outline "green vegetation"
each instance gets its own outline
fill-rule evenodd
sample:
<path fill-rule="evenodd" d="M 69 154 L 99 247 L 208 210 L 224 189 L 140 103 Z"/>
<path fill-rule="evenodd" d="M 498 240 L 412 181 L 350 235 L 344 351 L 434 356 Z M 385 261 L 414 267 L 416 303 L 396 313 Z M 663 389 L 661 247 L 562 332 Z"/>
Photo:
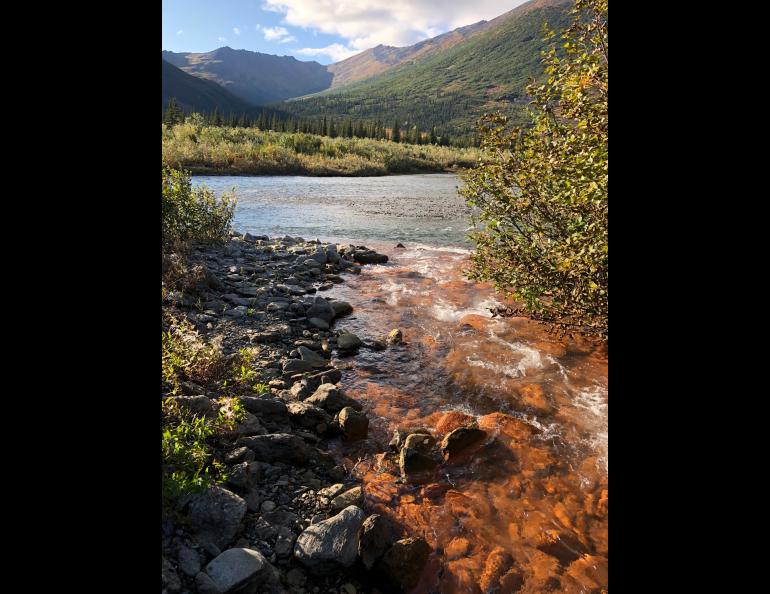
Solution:
<path fill-rule="evenodd" d="M 383 175 L 397 173 L 432 172 L 448 171 L 472 167 L 478 158 L 478 150 L 474 148 L 456 148 L 423 144 L 399 144 L 385 140 L 339 137 L 334 138 L 302 133 L 281 133 L 250 128 L 211 126 L 205 124 L 202 116 L 193 113 L 184 123 L 173 126 L 163 125 L 163 161 L 168 166 L 185 168 L 194 173 L 223 174 L 298 174 L 320 176 L 338 175 L 347 176 Z"/>
<path fill-rule="evenodd" d="M 253 352 L 243 352 L 235 357 L 225 357 L 218 343 L 203 340 L 189 322 L 178 320 L 164 309 L 162 336 L 162 425 L 162 473 L 164 510 L 170 511 L 181 496 L 200 491 L 225 480 L 224 467 L 215 454 L 217 441 L 231 434 L 245 413 L 237 397 L 244 393 L 253 394 L 269 390 L 252 366 Z M 230 226 L 234 208 L 234 198 L 227 195 L 218 200 L 207 188 L 193 190 L 189 173 L 163 166 L 162 182 L 163 258 L 163 295 L 173 289 L 194 287 L 207 279 L 202 268 L 187 266 L 187 255 L 194 244 L 223 241 Z M 219 395 L 205 414 L 195 414 L 180 404 L 176 397 L 185 393 L 184 386 L 191 382 L 202 390 Z"/>
<path fill-rule="evenodd" d="M 545 321 L 562 331 L 575 330 L 608 338 L 608 4 L 607 0 L 575 0 L 572 25 L 563 33 L 565 57 L 559 58 L 554 47 L 543 55 L 548 79 L 544 84 L 530 86 L 528 90 L 533 97 L 533 126 L 527 130 L 511 129 L 509 118 L 499 114 L 488 117 L 482 135 L 483 154 L 478 167 L 467 174 L 465 195 L 471 204 L 480 207 L 485 228 L 472 236 L 476 244 L 471 278 L 493 281 L 496 287 L 523 301 L 524 309 L 536 319 Z"/>
<path fill-rule="evenodd" d="M 210 443 L 215 437 L 227 434 L 234 429 L 237 422 L 244 416 L 244 410 L 236 398 L 224 398 L 217 401 L 217 411 L 212 418 L 187 413 L 172 397 L 163 401 L 162 409 L 163 421 L 162 442 L 163 478 L 163 497 L 166 508 L 171 507 L 180 497 L 204 490 L 227 479 L 222 462 L 214 457 Z"/>
<path fill-rule="evenodd" d="M 162 235 L 165 243 L 214 242 L 224 240 L 229 229 L 235 206 L 234 196 L 224 196 L 218 199 L 209 189 L 201 188 L 193 190 L 189 173 L 171 168 L 164 165 L 162 171 Z"/>
<path fill-rule="evenodd" d="M 437 52 L 423 59 L 397 66 L 372 78 L 281 104 L 281 108 L 299 117 L 314 117 L 320 114 L 369 121 L 379 118 L 389 123 L 397 119 L 409 128 L 415 124 L 423 131 L 435 126 L 436 133 L 471 139 L 476 121 L 485 112 L 499 110 L 513 116 L 521 124 L 526 118 L 524 90 L 530 79 L 542 77 L 543 69 L 538 57 L 545 44 L 542 39 L 543 24 L 561 28 L 568 23 L 567 0 L 539 0 L 515 9 L 501 23 L 446 50 Z"/>

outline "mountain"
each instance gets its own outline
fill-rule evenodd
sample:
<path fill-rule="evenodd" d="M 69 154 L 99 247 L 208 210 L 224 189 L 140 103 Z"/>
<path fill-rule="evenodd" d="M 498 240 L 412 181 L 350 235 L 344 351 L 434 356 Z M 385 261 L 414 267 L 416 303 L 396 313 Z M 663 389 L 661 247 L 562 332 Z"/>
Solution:
<path fill-rule="evenodd" d="M 445 50 L 486 29 L 489 24 L 486 20 L 474 24 L 465 26 L 407 47 L 397 47 L 380 45 L 362 52 L 340 62 L 328 66 L 327 68 L 334 76 L 331 82 L 331 89 L 379 74 L 395 66 L 411 61 L 424 58 L 438 51 Z"/>
<path fill-rule="evenodd" d="M 299 61 L 290 56 L 277 56 L 242 50 L 235 50 L 229 47 L 224 47 L 205 53 L 176 53 L 163 50 L 162 55 L 165 60 L 189 74 L 219 84 L 233 94 L 254 105 L 261 105 L 321 91 L 330 87 L 333 76 L 324 66 L 314 61 L 309 62 Z"/>
<path fill-rule="evenodd" d="M 235 114 L 250 113 L 254 111 L 254 106 L 234 95 L 216 83 L 186 73 L 162 59 L 162 85 L 163 109 L 167 106 L 170 98 L 174 97 L 178 105 L 185 111 L 197 111 L 207 113 L 212 112 L 216 106 L 224 114 L 234 113 Z"/>
<path fill-rule="evenodd" d="M 470 136 L 480 115 L 486 112 L 499 110 L 510 114 L 519 122 L 524 122 L 526 101 L 525 88 L 531 78 L 538 78 L 544 74 L 540 51 L 547 45 L 543 41 L 543 23 L 558 31 L 564 29 L 570 21 L 568 11 L 572 4 L 571 0 L 532 0 L 487 23 L 477 23 L 477 31 L 447 48 L 438 47 L 428 50 L 428 55 L 415 60 L 408 60 L 371 77 L 310 96 L 287 101 L 282 107 L 295 115 L 302 117 L 330 116 L 369 121 L 379 119 L 389 126 L 397 118 L 402 126 L 416 124 L 424 131 L 435 125 L 437 133 Z"/>

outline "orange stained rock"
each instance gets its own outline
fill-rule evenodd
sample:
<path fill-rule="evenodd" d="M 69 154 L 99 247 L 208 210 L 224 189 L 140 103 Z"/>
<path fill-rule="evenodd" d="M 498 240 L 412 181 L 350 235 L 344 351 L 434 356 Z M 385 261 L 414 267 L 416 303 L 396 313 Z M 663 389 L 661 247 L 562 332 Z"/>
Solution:
<path fill-rule="evenodd" d="M 542 386 L 535 384 L 531 384 L 520 387 L 518 390 L 521 403 L 525 406 L 530 407 L 541 413 L 547 413 L 552 411 L 553 407 L 548 399 Z"/>
<path fill-rule="evenodd" d="M 452 561 L 448 561 L 445 565 L 445 572 L 441 579 L 439 586 L 439 591 L 443 594 L 482 594 L 477 577 L 481 570 L 479 560 L 476 558 L 465 557 Z"/>
<path fill-rule="evenodd" d="M 554 514 L 557 519 L 567 528 L 573 528 L 573 521 L 568 511 L 565 506 L 562 502 L 557 502 L 554 506 Z"/>
<path fill-rule="evenodd" d="M 500 578 L 499 583 L 500 587 L 499 594 L 512 594 L 519 591 L 523 585 L 523 573 L 517 568 L 512 568 Z"/>
<path fill-rule="evenodd" d="M 567 582 L 572 581 L 576 586 L 584 591 L 598 589 L 608 584 L 608 563 L 605 557 L 585 555 L 584 556 L 572 562 L 564 573 Z M 574 591 L 581 591 L 577 589 Z"/>
<path fill-rule="evenodd" d="M 479 585 L 482 591 L 486 592 L 499 589 L 500 578 L 510 569 L 513 561 L 511 555 L 502 548 L 498 546 L 491 551 L 486 560 L 482 574 L 479 581 Z"/>
<path fill-rule="evenodd" d="M 475 418 L 467 414 L 453 411 L 454 412 L 448 412 L 443 414 L 436 424 L 436 431 L 440 434 L 446 434 L 458 428 L 474 424 L 476 420 Z"/>
<path fill-rule="evenodd" d="M 454 560 L 467 555 L 470 549 L 470 543 L 467 538 L 460 537 L 456 537 L 449 541 L 444 549 L 447 560 Z"/>
<path fill-rule="evenodd" d="M 491 318 L 482 316 L 477 314 L 468 314 L 458 320 L 457 324 L 458 328 L 465 325 L 469 326 L 478 331 L 485 331 L 491 322 Z"/>
<path fill-rule="evenodd" d="M 525 582 L 523 590 L 528 593 L 539 594 L 550 589 L 546 587 L 550 579 L 558 575 L 559 569 L 559 563 L 557 559 L 553 557 L 535 549 L 528 549 L 525 553 L 527 559 L 527 563 L 524 567 L 525 571 Z"/>
<path fill-rule="evenodd" d="M 512 416 L 500 412 L 496 412 L 481 417 L 478 422 L 479 428 L 488 432 L 493 433 L 498 432 L 514 439 L 524 441 L 529 439 L 536 431 L 535 429 L 523 421 Z"/>

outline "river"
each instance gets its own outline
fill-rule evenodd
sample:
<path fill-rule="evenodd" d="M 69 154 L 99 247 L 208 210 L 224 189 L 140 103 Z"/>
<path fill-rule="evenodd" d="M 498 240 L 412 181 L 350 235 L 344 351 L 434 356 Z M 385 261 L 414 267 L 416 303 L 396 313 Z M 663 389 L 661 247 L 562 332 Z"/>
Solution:
<path fill-rule="evenodd" d="M 471 247 L 466 238 L 470 213 L 457 191 L 462 182 L 450 173 L 372 178 L 242 177 L 194 177 L 219 193 L 234 186 L 238 200 L 233 227 L 244 232 L 364 244 L 390 256 L 388 264 L 368 266 L 325 294 L 352 303 L 355 313 L 338 321 L 334 328 L 351 330 L 365 340 L 382 337 L 395 327 L 402 330 L 406 344 L 380 352 L 363 349 L 358 355 L 336 361 L 344 369 L 342 387 L 364 405 L 370 420 L 370 440 L 335 446 L 335 452 L 363 481 L 369 510 L 388 515 L 412 534 L 423 536 L 434 550 L 415 592 L 470 593 L 491 591 L 597 593 L 608 589 L 608 358 L 606 348 L 580 339 L 559 339 L 526 318 L 492 318 L 488 308 L 506 302 L 486 284 L 469 281 L 464 275 Z M 422 426 L 439 438 L 472 417 L 488 437 L 467 456 L 413 481 L 398 482 L 398 468 L 382 455 L 396 426 Z"/>

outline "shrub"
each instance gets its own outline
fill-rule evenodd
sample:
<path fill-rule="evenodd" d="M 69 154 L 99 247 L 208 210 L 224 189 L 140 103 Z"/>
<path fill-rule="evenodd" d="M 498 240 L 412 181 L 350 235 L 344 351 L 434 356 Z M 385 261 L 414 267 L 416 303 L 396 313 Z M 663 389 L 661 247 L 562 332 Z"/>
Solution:
<path fill-rule="evenodd" d="M 232 431 L 245 414 L 244 409 L 236 398 L 223 398 L 218 401 L 216 416 L 212 418 L 196 415 L 190 415 L 180 408 L 173 398 L 168 398 L 162 404 L 162 475 L 164 505 L 168 507 L 181 497 L 206 490 L 210 486 L 224 482 L 227 478 L 224 465 L 214 457 L 212 448 L 209 442 L 214 437 L 224 435 Z"/>
<path fill-rule="evenodd" d="M 540 86 L 531 85 L 533 125 L 528 129 L 510 129 L 508 119 L 500 114 L 487 117 L 481 131 L 483 152 L 478 167 L 467 175 L 464 193 L 470 204 L 480 207 L 482 228 L 471 236 L 477 247 L 472 256 L 472 279 L 493 281 L 495 287 L 523 301 L 524 311 L 564 332 L 571 330 L 608 337 L 608 50 L 607 0 L 576 0 L 573 10 L 573 24 L 563 33 L 565 55 L 560 59 L 553 48 L 544 55 L 549 79 Z"/>
<path fill-rule="evenodd" d="M 202 242 L 211 243 L 225 240 L 234 214 L 235 202 L 234 195 L 224 195 L 218 199 L 211 191 L 204 187 L 193 189 L 190 173 L 163 165 L 162 172 L 162 227 L 164 244 L 169 245 L 180 242 Z"/>
<path fill-rule="evenodd" d="M 202 340 L 189 322 L 176 323 L 174 320 L 162 334 L 162 378 L 168 393 L 178 393 L 181 381 L 192 381 L 204 386 L 218 387 L 217 381 L 224 379 L 227 369 L 227 365 L 218 343 L 207 343 Z"/>

